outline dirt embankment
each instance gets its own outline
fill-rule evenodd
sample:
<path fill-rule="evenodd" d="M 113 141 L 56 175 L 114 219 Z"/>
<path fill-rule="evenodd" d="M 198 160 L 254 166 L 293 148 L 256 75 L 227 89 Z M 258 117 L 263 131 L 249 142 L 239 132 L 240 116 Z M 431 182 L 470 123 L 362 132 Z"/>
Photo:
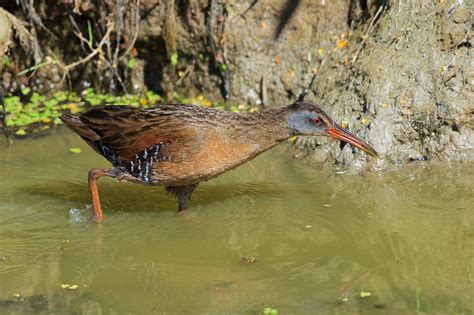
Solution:
<path fill-rule="evenodd" d="M 100 89 L 139 91 L 150 89 L 165 95 L 175 92 L 225 99 L 242 104 L 264 107 L 283 105 L 295 100 L 310 86 L 306 100 L 319 103 L 334 117 L 374 146 L 384 158 L 376 167 L 408 161 L 442 158 L 474 161 L 473 105 L 474 83 L 472 47 L 473 4 L 468 1 L 324 0 L 207 0 L 167 1 L 147 0 L 111 3 L 99 1 L 64 1 L 55 7 L 51 1 L 37 2 L 33 11 L 26 1 L 20 1 L 21 5 L 10 2 L 4 8 L 30 23 L 30 29 L 37 39 L 45 60 L 56 61 L 37 69 L 33 76 L 16 79 L 14 74 L 29 66 L 23 54 L 10 54 L 11 65 L 6 67 L 4 75 L 5 86 L 14 91 L 24 84 L 58 88 L 68 87 L 79 88 L 90 84 Z M 366 164 L 364 155 L 355 155 L 352 149 L 324 139 L 299 138 L 294 144 L 295 155 L 319 162 L 333 156 L 341 163 L 359 166 Z M 95 56 L 66 70 L 68 79 L 64 80 L 65 69 L 95 52 Z"/>
<path fill-rule="evenodd" d="M 370 30 L 370 24 L 356 31 L 363 34 L 355 37 L 354 45 L 359 45 L 357 60 L 352 59 L 346 70 L 334 72 L 337 77 L 333 85 L 317 87 L 316 92 L 321 103 L 335 112 L 336 116 L 349 118 L 348 128 L 367 139 L 385 159 L 374 166 L 382 168 L 388 164 L 383 162 L 403 163 L 408 161 L 440 159 L 473 161 L 474 157 L 474 64 L 472 56 L 472 41 L 473 5 L 462 1 L 452 1 L 436 3 L 421 1 L 400 1 L 390 6 Z M 334 148 L 330 150 L 340 162 L 351 162 L 354 158 L 351 148 L 347 147 L 341 152 Z M 316 161 L 326 158 L 307 149 L 307 142 L 301 141 L 298 147 Z M 364 165 L 363 161 L 358 160 L 354 165 Z"/>

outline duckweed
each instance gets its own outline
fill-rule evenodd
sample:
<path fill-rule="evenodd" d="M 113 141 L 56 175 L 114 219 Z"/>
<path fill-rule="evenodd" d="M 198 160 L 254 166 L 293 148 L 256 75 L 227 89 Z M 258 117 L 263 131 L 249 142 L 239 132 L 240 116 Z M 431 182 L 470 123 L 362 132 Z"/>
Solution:
<path fill-rule="evenodd" d="M 128 94 L 118 96 L 114 95 L 97 92 L 91 88 L 86 89 L 79 93 L 71 91 L 57 91 L 49 95 L 42 95 L 37 92 L 32 92 L 30 88 L 26 87 L 21 90 L 21 95 L 7 95 L 5 99 L 6 119 L 8 127 L 13 131 L 12 133 L 20 137 L 41 131 L 62 123 L 59 117 L 64 113 L 77 114 L 91 107 L 106 104 L 126 105 L 145 108 L 164 103 L 170 103 L 193 104 L 201 106 L 212 107 L 224 109 L 224 103 L 212 102 L 201 95 L 194 97 L 185 97 L 175 92 L 165 99 L 158 94 L 151 91 L 141 94 L 132 95 Z M 238 107 L 234 105 L 227 106 L 233 111 L 238 111 Z"/>

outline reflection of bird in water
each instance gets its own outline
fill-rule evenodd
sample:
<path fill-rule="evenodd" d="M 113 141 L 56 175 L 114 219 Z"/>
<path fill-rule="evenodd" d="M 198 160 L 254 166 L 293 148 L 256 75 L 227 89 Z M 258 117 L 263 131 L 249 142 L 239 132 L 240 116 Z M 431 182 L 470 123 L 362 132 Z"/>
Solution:
<path fill-rule="evenodd" d="M 377 156 L 376 151 L 365 142 L 341 128 L 317 105 L 302 102 L 298 102 L 286 107 L 278 108 L 259 113 L 235 113 L 209 108 L 187 105 L 164 105 L 148 109 L 142 109 L 124 106 L 109 106 L 93 108 L 79 116 L 64 115 L 60 118 L 71 129 L 79 135 L 96 151 L 112 163 L 113 169 L 92 169 L 89 173 L 89 183 L 93 204 L 93 219 L 100 222 L 103 218 L 96 180 L 102 176 L 108 176 L 123 180 L 146 184 L 166 186 L 166 190 L 177 197 L 180 211 L 186 209 L 192 193 L 200 182 L 208 180 L 235 168 L 288 138 L 297 135 L 325 135 L 345 141 L 373 156 Z"/>

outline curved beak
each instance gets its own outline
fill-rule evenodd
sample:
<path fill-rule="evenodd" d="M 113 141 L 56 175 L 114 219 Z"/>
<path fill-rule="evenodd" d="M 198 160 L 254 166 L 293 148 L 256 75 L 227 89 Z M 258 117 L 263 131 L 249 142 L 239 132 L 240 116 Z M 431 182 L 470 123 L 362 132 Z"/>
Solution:
<path fill-rule="evenodd" d="M 368 144 L 364 141 L 352 134 L 345 130 L 335 123 L 334 125 L 326 130 L 327 135 L 334 138 L 341 140 L 350 144 L 355 147 L 356 147 L 364 151 L 368 154 L 374 157 L 378 158 L 378 153 Z"/>

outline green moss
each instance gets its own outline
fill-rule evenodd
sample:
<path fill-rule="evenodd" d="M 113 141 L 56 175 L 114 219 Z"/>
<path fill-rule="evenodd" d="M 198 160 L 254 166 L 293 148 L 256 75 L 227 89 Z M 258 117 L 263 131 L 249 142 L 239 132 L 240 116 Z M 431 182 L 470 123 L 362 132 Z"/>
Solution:
<path fill-rule="evenodd" d="M 186 97 L 175 92 L 171 94 L 171 100 L 168 96 L 165 100 L 159 94 L 149 91 L 144 94 L 134 95 L 127 94 L 118 96 L 101 93 L 89 88 L 79 93 L 68 91 L 57 91 L 48 95 L 41 95 L 26 88 L 22 90 L 21 97 L 16 95 L 7 95 L 5 98 L 5 106 L 7 114 L 6 118 L 7 124 L 14 134 L 22 136 L 41 131 L 62 123 L 59 117 L 64 113 L 77 114 L 91 107 L 106 104 L 126 105 L 138 107 L 150 107 L 165 103 L 170 103 L 193 104 L 201 106 L 218 108 L 220 109 L 229 108 L 233 111 L 238 111 L 241 106 L 233 105 L 226 105 L 220 102 L 212 102 L 201 95 L 194 97 Z"/>

